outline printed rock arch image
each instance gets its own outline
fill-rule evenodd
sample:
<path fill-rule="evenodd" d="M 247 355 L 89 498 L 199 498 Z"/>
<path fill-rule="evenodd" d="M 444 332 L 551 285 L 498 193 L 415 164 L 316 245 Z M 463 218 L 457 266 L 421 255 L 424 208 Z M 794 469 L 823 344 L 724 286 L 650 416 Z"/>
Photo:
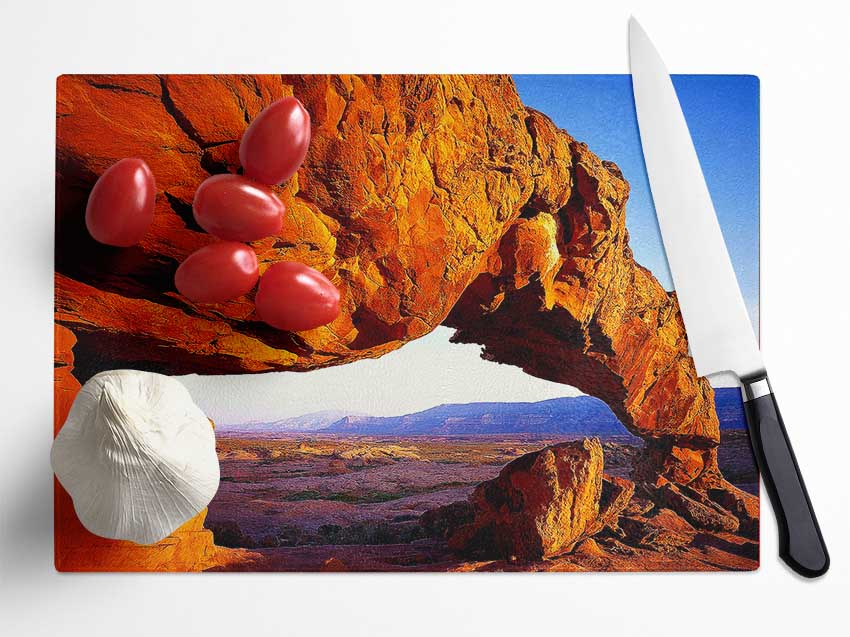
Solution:
<path fill-rule="evenodd" d="M 55 428 L 59 431 L 78 387 L 101 369 L 126 367 L 169 374 L 241 374 L 314 370 L 383 356 L 444 326 L 453 330 L 452 342 L 481 345 L 484 359 L 516 367 L 537 378 L 572 386 L 605 402 L 629 433 L 641 440 L 627 477 L 606 474 L 608 448 L 591 438 L 529 450 L 456 503 L 431 509 L 415 522 L 439 553 L 429 570 L 474 570 L 481 566 L 535 570 L 634 570 L 749 569 L 758 565 L 758 498 L 733 485 L 717 463 L 721 432 L 711 384 L 696 375 L 676 300 L 633 255 L 625 222 L 630 186 L 616 164 L 604 160 L 542 113 L 523 105 L 511 76 L 276 76 L 86 76 L 59 77 L 57 103 L 56 307 Z M 304 165 L 291 180 L 274 189 L 287 208 L 281 234 L 252 243 L 262 270 L 280 260 L 300 261 L 321 272 L 341 290 L 341 314 L 330 325 L 299 333 L 280 332 L 257 319 L 250 296 L 214 305 L 192 304 L 173 288 L 174 269 L 189 254 L 213 241 L 192 219 L 194 189 L 209 175 L 239 171 L 239 140 L 248 123 L 268 104 L 285 95 L 296 95 L 311 115 L 314 136 Z M 283 555 L 261 547 L 227 548 L 216 544 L 202 514 L 161 542 L 148 547 L 94 537 L 79 525 L 68 495 L 56 484 L 56 556 L 59 570 L 290 570 Z M 158 188 L 153 226 L 138 245 L 122 250 L 99 245 L 86 235 L 83 214 L 88 193 L 103 170 L 123 157 L 143 157 L 155 175 Z M 359 566 L 335 554 L 319 561 L 325 570 L 356 570 Z"/>

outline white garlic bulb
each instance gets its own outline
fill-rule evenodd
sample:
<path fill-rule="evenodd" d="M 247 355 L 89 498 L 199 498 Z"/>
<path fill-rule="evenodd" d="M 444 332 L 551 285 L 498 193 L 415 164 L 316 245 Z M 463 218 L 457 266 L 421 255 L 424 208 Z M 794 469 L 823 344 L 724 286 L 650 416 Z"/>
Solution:
<path fill-rule="evenodd" d="M 142 544 L 151 544 L 163 539 L 206 507 L 218 489 L 220 475 L 212 424 L 193 401 L 187 389 L 176 378 L 128 369 L 98 373 L 82 387 L 61 430 L 53 443 L 51 463 L 57 478 L 71 496 L 80 521 L 92 533 L 106 538 L 130 540 Z"/>

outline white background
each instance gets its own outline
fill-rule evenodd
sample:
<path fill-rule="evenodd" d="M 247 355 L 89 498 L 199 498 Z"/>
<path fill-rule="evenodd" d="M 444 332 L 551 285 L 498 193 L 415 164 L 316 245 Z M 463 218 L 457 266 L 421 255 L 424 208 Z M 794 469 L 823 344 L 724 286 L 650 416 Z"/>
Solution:
<path fill-rule="evenodd" d="M 308 635 L 559 634 L 682 635 L 721 634 L 845 634 L 850 566 L 848 496 L 848 284 L 850 228 L 848 105 L 850 10 L 841 2 L 616 2 L 413 2 L 245 2 L 2 2 L 0 33 L 2 246 L 2 403 L 0 465 L 0 629 L 6 634 L 121 635 L 169 635 L 175 633 Z M 641 20 L 675 73 L 752 73 L 762 77 L 762 345 L 773 381 L 833 557 L 833 569 L 815 583 L 794 577 L 776 558 L 776 531 L 768 508 L 763 515 L 762 569 L 748 574 L 426 575 L 58 575 L 52 567 L 51 477 L 49 464 L 52 382 L 52 263 L 55 76 L 71 72 L 450 72 L 627 72 L 627 19 L 632 13 Z"/>

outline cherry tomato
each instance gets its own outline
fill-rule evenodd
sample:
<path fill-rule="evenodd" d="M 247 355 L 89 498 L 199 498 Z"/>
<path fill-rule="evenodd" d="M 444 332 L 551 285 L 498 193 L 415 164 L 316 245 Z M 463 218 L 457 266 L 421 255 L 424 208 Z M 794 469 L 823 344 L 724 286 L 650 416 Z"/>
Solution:
<path fill-rule="evenodd" d="M 282 225 L 282 218 L 285 211 L 284 205 L 268 187 L 238 175 L 224 174 L 213 176 L 205 180 L 197 189 L 193 204 L 194 217 L 200 226 L 212 235 L 225 240 L 250 242 L 279 233 Z"/>
<path fill-rule="evenodd" d="M 298 262 L 280 262 L 271 266 L 261 278 L 255 301 L 257 312 L 262 320 L 276 328 L 289 331 L 300 331 L 312 329 L 330 323 L 339 315 L 339 291 L 326 277 L 316 270 Z"/>
<path fill-rule="evenodd" d="M 298 169 L 304 160 L 310 143 L 311 135 L 310 115 L 299 101 L 293 97 L 287 97 L 274 102 L 263 110 L 251 123 L 245 132 L 240 143 L 239 154 L 244 173 L 247 177 L 268 185 L 276 185 L 290 178 Z"/>
<path fill-rule="evenodd" d="M 249 292 L 255 285 L 259 277 L 258 263 L 256 255 L 250 246 L 236 242 L 223 241 L 203 247 L 191 254 L 178 268 L 175 275 L 175 286 L 180 293 L 194 302 L 203 303 L 218 303 L 239 297 Z"/>
<path fill-rule="evenodd" d="M 153 220 L 156 191 L 155 179 L 151 170 L 143 160 L 135 158 L 125 158 L 110 166 L 100 177 L 95 184 L 89 196 L 85 214 L 85 220 L 87 228 L 92 237 L 100 243 L 121 247 L 128 247 L 138 242 L 143 237 Z"/>

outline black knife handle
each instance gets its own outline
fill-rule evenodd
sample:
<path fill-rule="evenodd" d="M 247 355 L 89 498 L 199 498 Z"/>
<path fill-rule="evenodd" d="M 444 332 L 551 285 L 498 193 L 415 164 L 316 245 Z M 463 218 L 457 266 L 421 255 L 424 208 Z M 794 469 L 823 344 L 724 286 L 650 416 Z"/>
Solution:
<path fill-rule="evenodd" d="M 830 559 L 809 497 L 766 374 L 758 377 L 742 379 L 746 414 L 754 453 L 778 523 L 780 557 L 796 572 L 806 577 L 813 578 L 824 574 L 829 569 Z"/>

